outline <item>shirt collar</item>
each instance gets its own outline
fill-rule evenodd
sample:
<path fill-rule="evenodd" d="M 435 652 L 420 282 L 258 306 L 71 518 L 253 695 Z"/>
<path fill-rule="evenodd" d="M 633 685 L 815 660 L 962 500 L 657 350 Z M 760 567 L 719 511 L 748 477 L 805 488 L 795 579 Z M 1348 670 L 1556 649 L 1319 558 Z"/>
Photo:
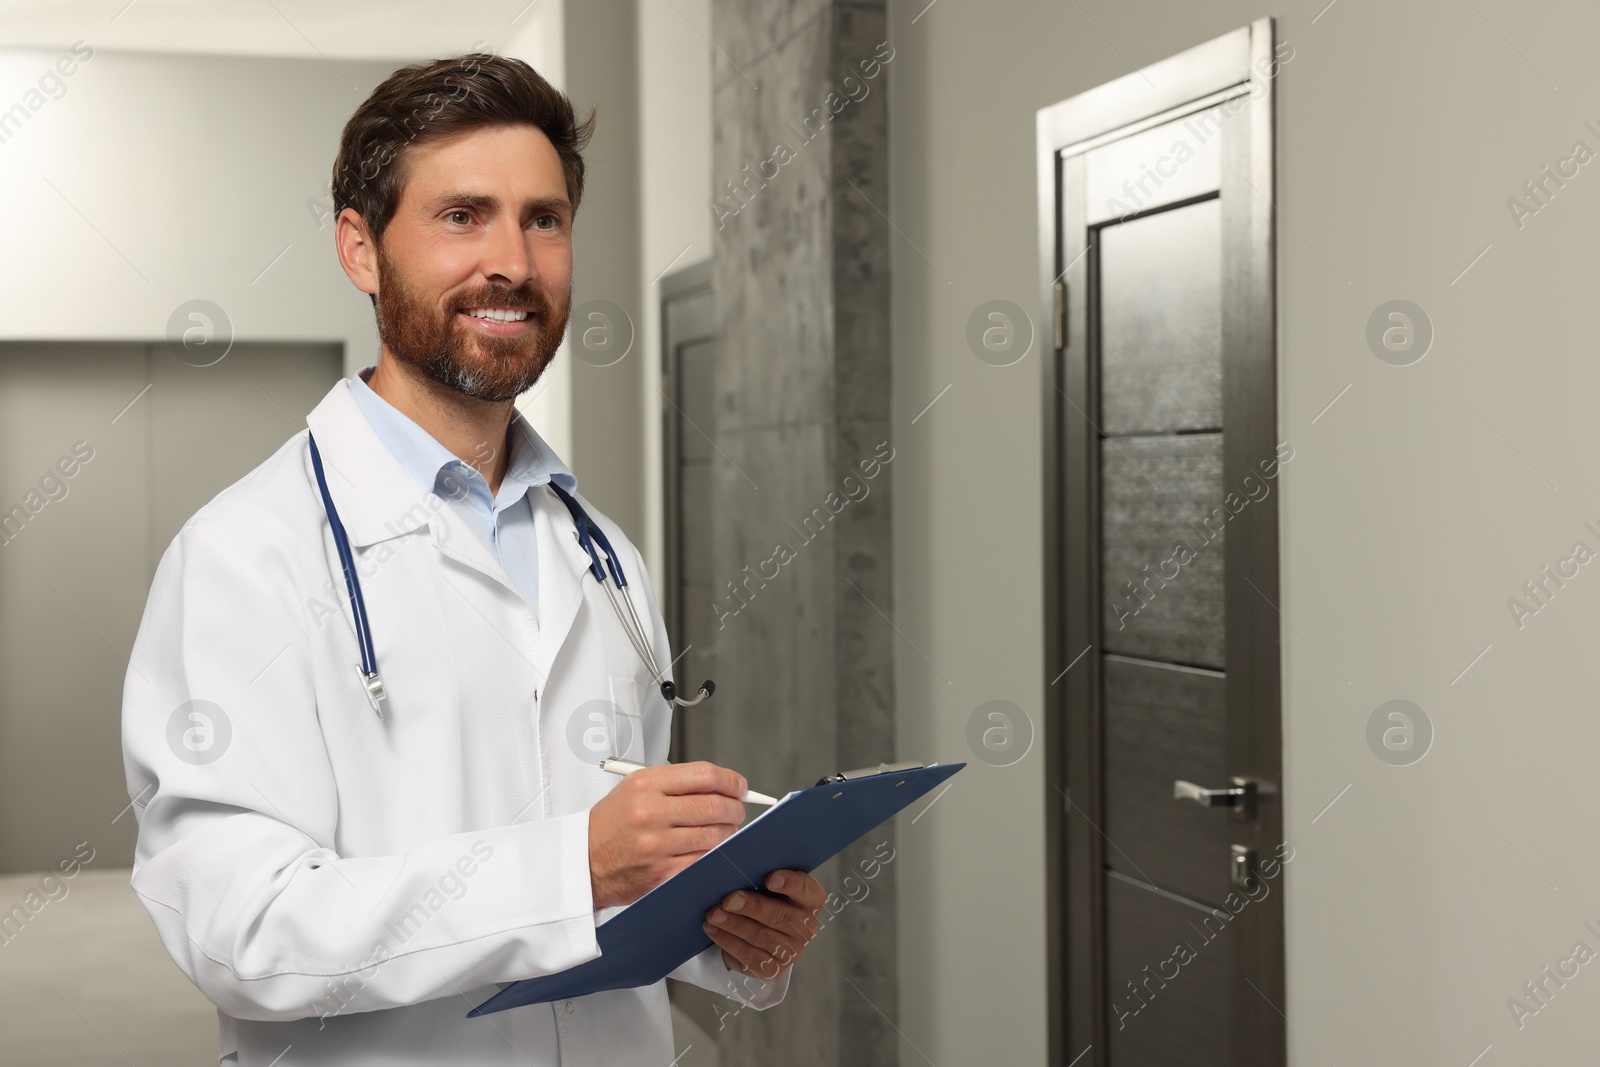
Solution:
<path fill-rule="evenodd" d="M 375 368 L 368 367 L 350 378 L 350 393 L 377 435 L 416 484 L 426 492 L 436 491 L 439 478 L 447 472 L 467 472 L 473 469 L 412 420 L 371 389 L 365 380 Z M 576 490 L 576 477 L 519 411 L 514 410 L 509 432 L 510 450 L 501 490 L 503 495 L 509 483 L 530 489 L 553 481 L 569 493 Z"/>

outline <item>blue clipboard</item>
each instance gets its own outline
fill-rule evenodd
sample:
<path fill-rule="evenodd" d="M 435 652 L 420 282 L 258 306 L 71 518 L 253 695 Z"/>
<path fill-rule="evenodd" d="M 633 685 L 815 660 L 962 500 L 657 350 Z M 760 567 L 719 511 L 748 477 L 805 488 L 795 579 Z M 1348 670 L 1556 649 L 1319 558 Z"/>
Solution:
<path fill-rule="evenodd" d="M 596 931 L 601 956 L 564 971 L 513 983 L 467 1013 L 470 1018 L 521 1006 L 571 998 L 602 991 L 651 985 L 713 944 L 702 928 L 705 914 L 728 894 L 739 889 L 758 891 L 767 874 L 776 869 L 812 871 L 966 766 L 960 763 L 886 772 L 813 787 L 791 793 L 692 864 L 601 924 Z"/>

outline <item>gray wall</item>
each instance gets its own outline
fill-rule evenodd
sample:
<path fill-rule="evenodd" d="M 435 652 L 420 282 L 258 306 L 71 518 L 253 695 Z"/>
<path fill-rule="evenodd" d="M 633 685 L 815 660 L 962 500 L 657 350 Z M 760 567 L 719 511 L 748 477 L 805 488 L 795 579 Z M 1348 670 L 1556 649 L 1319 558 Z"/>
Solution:
<path fill-rule="evenodd" d="M 359 102 L 396 67 L 398 62 L 340 61 L 161 55 L 97 51 L 0 146 L 0 196 L 27 207 L 8 218 L 0 270 L 0 327 L 8 339 L 163 340 L 170 312 L 186 301 L 202 297 L 223 306 L 238 338 L 344 343 L 353 366 L 376 357 L 377 341 L 370 302 L 346 280 L 333 251 L 329 183 L 340 128 Z M 68 52 L 64 49 L 0 50 L 0 104 L 9 108 Z"/>
<path fill-rule="evenodd" d="M 800 787 L 830 772 L 895 759 L 890 501 L 895 468 L 876 454 L 880 442 L 892 449 L 889 428 L 888 270 L 890 229 L 874 204 L 888 205 L 887 107 L 882 72 L 865 84 L 856 68 L 886 36 L 883 7 L 863 4 L 756 4 L 713 0 L 713 194 L 723 206 L 713 233 L 716 342 L 711 508 L 715 521 L 712 585 L 717 596 L 715 757 L 757 781 Z M 792 983 L 783 1011 L 738 1014 L 721 1038 L 725 1063 L 896 1063 L 894 902 L 893 828 L 885 826 L 817 873 L 837 895 Z M 869 90 L 849 100 L 836 92 L 845 79 Z"/>
<path fill-rule="evenodd" d="M 980 364 L 963 341 L 967 315 L 991 297 L 1035 306 L 1034 111 L 1270 13 L 1296 52 L 1277 80 L 1281 433 L 1297 450 L 1281 476 L 1287 813 L 1288 1005 L 1292 1063 L 1466 1065 L 1492 1044 L 1483 1064 L 1577 1062 L 1591 1050 L 1600 979 L 1578 976 L 1519 1029 L 1506 1002 L 1583 940 L 1595 950 L 1600 854 L 1585 843 L 1593 836 L 1592 755 L 1600 744 L 1593 648 L 1600 625 L 1600 581 L 1584 567 L 1518 630 L 1506 601 L 1581 541 L 1600 551 L 1600 475 L 1589 455 L 1600 366 L 1592 359 L 1594 256 L 1600 181 L 1588 164 L 1519 229 L 1506 202 L 1580 140 L 1600 152 L 1594 36 L 1600 17 L 1589 5 L 1480 3 L 1119 5 L 1105 0 L 895 4 L 891 109 L 894 239 L 897 624 L 923 654 L 897 657 L 901 749 L 962 758 L 967 717 L 986 699 L 1014 700 L 1038 720 L 1045 684 L 1039 635 L 1040 443 L 1037 354 L 1008 369 Z M 1060 802 L 1037 749 L 1011 769 L 972 765 L 931 812 L 901 834 L 901 1030 L 932 1063 L 1041 1063 L 1045 1049 L 1042 806 Z M 1394 297 L 1420 303 L 1438 332 L 1427 358 L 1408 368 L 1380 363 L 1364 340 L 1369 314 Z M 1419 703 L 1437 732 L 1431 752 L 1412 767 L 1383 764 L 1366 743 L 1368 716 L 1394 697 Z M 948 383 L 952 389 L 912 426 L 911 421 Z"/>
<path fill-rule="evenodd" d="M 632 336 L 640 320 L 640 166 L 637 17 L 634 0 L 588 0 L 564 5 L 566 90 L 583 116 L 597 106 L 597 128 L 586 155 L 585 191 L 574 228 L 574 315 L 569 325 L 567 352 L 571 367 L 572 447 L 568 460 L 578 475 L 583 493 L 636 540 L 644 540 L 643 362 L 649 358 L 635 339 L 631 351 L 614 363 L 605 349 L 590 350 L 582 342 L 586 329 L 626 330 Z M 582 312 L 602 300 L 622 313 L 601 310 L 602 320 L 591 320 Z"/>
<path fill-rule="evenodd" d="M 676 0 L 670 5 L 650 3 L 638 5 L 641 218 L 639 239 L 642 301 L 638 340 L 642 375 L 645 526 L 639 545 L 651 574 L 664 582 L 662 429 L 660 292 L 666 278 L 711 257 L 711 214 L 706 203 L 711 185 L 711 47 L 707 38 L 711 28 L 710 0 Z"/>

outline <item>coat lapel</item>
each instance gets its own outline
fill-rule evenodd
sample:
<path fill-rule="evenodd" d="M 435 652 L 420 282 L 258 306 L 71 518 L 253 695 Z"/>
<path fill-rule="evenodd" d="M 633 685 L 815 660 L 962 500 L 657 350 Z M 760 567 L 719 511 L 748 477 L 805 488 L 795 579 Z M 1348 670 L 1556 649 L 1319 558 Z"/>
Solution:
<path fill-rule="evenodd" d="M 584 599 L 583 582 L 589 579 L 589 557 L 579 544 L 571 516 L 548 486 L 540 486 L 530 494 L 539 549 L 539 638 L 534 660 L 536 668 L 548 676 L 557 655 L 570 631 Z"/>
<path fill-rule="evenodd" d="M 374 431 L 350 394 L 347 380 L 339 381 L 307 417 L 308 427 L 318 443 L 330 493 L 352 546 L 363 548 L 430 524 L 429 495 L 419 489 Z M 307 475 L 315 488 L 315 477 L 308 454 L 306 461 Z"/>
<path fill-rule="evenodd" d="M 442 554 L 504 585 L 514 593 L 518 590 L 493 553 L 440 496 L 421 490 L 378 436 L 349 391 L 348 381 L 340 380 L 307 419 L 322 454 L 330 492 L 353 547 L 363 548 L 428 525 L 433 546 Z"/>
<path fill-rule="evenodd" d="M 347 381 L 340 380 L 306 419 L 322 454 L 330 492 L 353 547 L 366 547 L 428 525 L 433 546 L 442 554 L 497 581 L 515 593 L 516 587 L 485 543 L 436 495 L 421 491 L 376 434 L 350 394 Z M 532 663 L 546 679 L 583 603 L 589 557 L 579 545 L 571 516 L 546 485 L 529 491 L 539 548 L 539 636 Z M 307 457 L 307 477 L 315 480 Z"/>
<path fill-rule="evenodd" d="M 497 581 L 520 597 L 520 592 L 489 547 L 448 504 L 441 504 L 433 514 L 430 524 L 433 546 L 444 555 Z"/>

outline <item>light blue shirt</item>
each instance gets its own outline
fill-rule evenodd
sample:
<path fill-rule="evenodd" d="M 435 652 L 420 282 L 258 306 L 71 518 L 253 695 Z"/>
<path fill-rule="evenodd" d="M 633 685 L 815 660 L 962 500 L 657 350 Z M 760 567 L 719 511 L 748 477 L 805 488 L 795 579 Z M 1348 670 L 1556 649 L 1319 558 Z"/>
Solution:
<path fill-rule="evenodd" d="M 549 446 L 518 416 L 514 416 L 507 467 L 497 494 L 491 494 L 485 478 L 369 387 L 365 380 L 374 368 L 369 366 L 350 379 L 350 392 L 378 436 L 420 488 L 438 494 L 487 545 L 538 618 L 538 549 L 529 492 L 553 481 L 570 493 L 576 489 L 576 478 Z"/>

